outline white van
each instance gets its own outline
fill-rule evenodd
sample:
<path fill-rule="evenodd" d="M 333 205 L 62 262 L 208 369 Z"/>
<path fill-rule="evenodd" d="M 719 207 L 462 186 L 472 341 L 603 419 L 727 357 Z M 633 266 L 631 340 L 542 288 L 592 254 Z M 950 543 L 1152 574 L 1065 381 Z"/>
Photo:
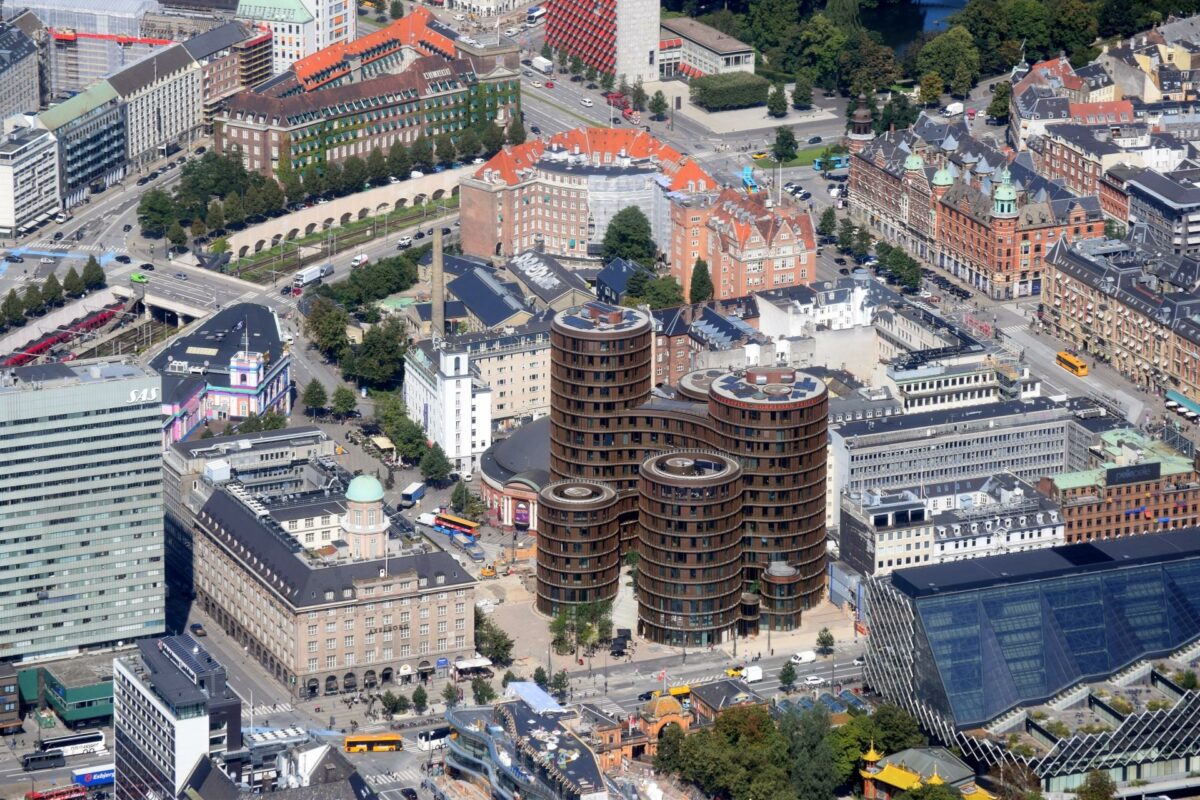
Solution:
<path fill-rule="evenodd" d="M 757 666 L 747 666 L 744 670 L 741 678 L 745 683 L 749 684 L 761 681 L 763 680 L 763 672 L 761 667 Z"/>
<path fill-rule="evenodd" d="M 797 652 L 789 659 L 792 664 L 797 665 L 811 663 L 815 662 L 817 659 L 816 653 L 811 650 Z"/>

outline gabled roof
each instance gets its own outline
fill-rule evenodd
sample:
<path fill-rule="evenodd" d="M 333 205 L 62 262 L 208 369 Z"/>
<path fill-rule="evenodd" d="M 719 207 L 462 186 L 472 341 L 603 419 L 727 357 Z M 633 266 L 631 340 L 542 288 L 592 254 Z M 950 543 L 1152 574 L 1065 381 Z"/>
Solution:
<path fill-rule="evenodd" d="M 599 273 L 596 278 L 597 284 L 602 283 L 617 294 L 621 294 L 625 291 L 630 278 L 637 272 L 641 271 L 651 275 L 651 271 L 636 262 L 620 258 L 615 258 L 606 265 Z"/>
<path fill-rule="evenodd" d="M 517 314 L 530 312 L 511 290 L 502 284 L 491 274 L 479 268 L 475 268 L 450 282 L 447 286 L 447 290 L 462 302 L 470 313 L 477 318 L 488 328 L 503 324 Z"/>
<path fill-rule="evenodd" d="M 585 282 L 551 256 L 534 250 L 529 250 L 516 255 L 506 263 L 505 267 L 517 280 L 542 301 L 548 304 L 566 295 L 573 290 L 591 295 L 591 291 Z"/>
<path fill-rule="evenodd" d="M 802 240 L 805 249 L 815 249 L 815 238 L 810 214 L 793 207 L 779 207 L 769 208 L 761 202 L 732 188 L 726 188 L 718 195 L 709 215 L 708 226 L 717 230 L 737 243 L 738 247 L 746 247 L 755 232 L 761 239 L 763 247 L 775 246 L 781 236 Z"/>
<path fill-rule="evenodd" d="M 235 21 L 231 21 L 192 38 L 183 43 L 184 47 L 191 56 L 198 61 L 202 60 L 229 48 L 256 35 L 241 23 Z"/>
<path fill-rule="evenodd" d="M 183 45 L 176 44 L 155 50 L 142 59 L 108 77 L 107 81 L 121 97 L 126 98 L 150 86 L 159 80 L 187 68 L 196 63 Z"/>

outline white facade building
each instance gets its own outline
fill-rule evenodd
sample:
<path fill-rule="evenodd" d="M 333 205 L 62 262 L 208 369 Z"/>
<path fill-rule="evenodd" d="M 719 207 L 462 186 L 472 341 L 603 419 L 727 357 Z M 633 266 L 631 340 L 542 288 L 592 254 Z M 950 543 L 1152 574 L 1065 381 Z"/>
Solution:
<path fill-rule="evenodd" d="M 166 154 L 172 146 L 186 147 L 201 133 L 203 122 L 203 78 L 201 65 L 195 61 L 182 45 L 174 45 L 158 51 L 108 78 L 109 82 L 126 108 L 126 154 L 132 166 L 144 165 Z"/>
<path fill-rule="evenodd" d="M 351 0 L 302 0 L 306 9 L 314 19 L 315 47 L 318 51 L 334 44 L 352 41 L 357 37 L 357 4 Z"/>
<path fill-rule="evenodd" d="M 618 0 L 616 18 L 616 39 L 615 74 L 619 77 L 623 76 L 631 86 L 640 80 L 648 83 L 659 79 L 658 59 L 661 10 L 659 0 Z"/>
<path fill-rule="evenodd" d="M 242 0 L 237 7 L 236 18 L 257 25 L 266 25 L 273 33 L 272 72 L 276 74 L 284 72 L 295 62 L 318 51 L 318 36 L 316 19 L 302 0 Z"/>
<path fill-rule="evenodd" d="M 492 389 L 472 369 L 470 355 L 466 347 L 435 346 L 431 340 L 424 340 L 409 348 L 406 357 L 405 401 L 409 416 L 423 428 L 430 440 L 439 444 L 456 470 L 465 473 L 474 473 L 480 459 L 492 442 Z"/>
<path fill-rule="evenodd" d="M 0 145 L 0 237 L 14 238 L 25 233 L 25 229 L 46 221 L 61 208 L 58 186 L 59 175 L 56 137 L 47 130 L 25 127 L 16 127 L 9 129 Z"/>

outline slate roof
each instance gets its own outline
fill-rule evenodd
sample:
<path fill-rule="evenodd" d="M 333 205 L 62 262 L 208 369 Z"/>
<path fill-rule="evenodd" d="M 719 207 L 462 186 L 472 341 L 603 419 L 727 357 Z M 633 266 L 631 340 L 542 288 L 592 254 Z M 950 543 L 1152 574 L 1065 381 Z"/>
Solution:
<path fill-rule="evenodd" d="M 651 275 L 651 271 L 636 262 L 617 258 L 609 262 L 599 273 L 596 279 L 598 285 L 602 283 L 613 291 L 618 296 L 625 292 L 629 279 L 639 270 Z"/>
<path fill-rule="evenodd" d="M 516 314 L 531 311 L 518 298 L 517 293 L 497 280 L 493 274 L 478 267 L 447 283 L 447 290 L 462 302 L 470 313 L 476 317 L 487 327 L 499 326 Z"/>
<path fill-rule="evenodd" d="M 543 486 L 548 482 L 549 450 L 549 416 L 544 416 L 522 426 L 507 438 L 495 443 L 485 452 L 481 464 L 481 471 L 502 486 L 517 475 L 541 473 L 544 477 L 539 485 Z"/>
<path fill-rule="evenodd" d="M 467 308 L 461 301 L 455 300 L 447 300 L 443 304 L 445 319 L 447 320 L 464 319 L 467 315 Z M 419 319 L 423 322 L 427 322 L 432 321 L 432 302 L 414 304 L 414 309 Z"/>
<path fill-rule="evenodd" d="M 708 683 L 696 684 L 691 687 L 693 696 L 699 699 L 710 708 L 718 711 L 730 707 L 747 703 L 761 703 L 765 702 L 763 698 L 752 690 L 745 682 L 735 679 L 722 679 Z"/>
<path fill-rule="evenodd" d="M 36 54 L 37 47 L 32 40 L 21 28 L 7 24 L 0 24 L 0 75 L 13 66 Z M 28 111 L 33 111 L 37 109 L 22 109 Z"/>
<path fill-rule="evenodd" d="M 183 45 L 176 44 L 154 50 L 144 58 L 108 77 L 107 81 L 122 98 L 126 98 L 153 84 L 157 80 L 173 74 L 189 67 L 196 62 Z"/>
<path fill-rule="evenodd" d="M 195 60 L 200 61 L 229 48 L 251 37 L 252 33 L 242 23 L 231 21 L 191 38 L 183 43 L 184 48 Z"/>
<path fill-rule="evenodd" d="M 550 304 L 574 290 L 591 295 L 591 291 L 585 282 L 550 255 L 533 250 L 529 250 L 510 258 L 504 267 L 515 277 L 533 294 L 545 303 Z"/>

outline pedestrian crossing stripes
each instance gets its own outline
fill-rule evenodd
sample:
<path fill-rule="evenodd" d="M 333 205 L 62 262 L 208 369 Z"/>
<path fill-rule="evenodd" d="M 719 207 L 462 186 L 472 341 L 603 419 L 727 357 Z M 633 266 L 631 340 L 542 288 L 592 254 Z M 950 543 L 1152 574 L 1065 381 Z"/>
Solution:
<path fill-rule="evenodd" d="M 386 786 L 397 783 L 412 784 L 418 783 L 422 778 L 418 767 L 411 767 L 405 769 L 383 773 L 366 775 L 365 778 L 369 784 L 379 787 Z"/>
<path fill-rule="evenodd" d="M 273 705 L 262 705 L 254 706 L 252 710 L 243 708 L 242 713 L 242 717 L 248 719 L 252 713 L 256 716 L 264 716 L 272 713 L 277 714 L 285 713 L 294 710 L 290 703 L 284 703 Z"/>
<path fill-rule="evenodd" d="M 57 242 L 49 240 L 41 240 L 28 245 L 25 249 L 36 251 L 59 251 L 103 253 L 111 251 L 115 252 L 114 248 L 103 247 L 99 244 L 84 244 L 72 242 L 61 241 Z"/>

